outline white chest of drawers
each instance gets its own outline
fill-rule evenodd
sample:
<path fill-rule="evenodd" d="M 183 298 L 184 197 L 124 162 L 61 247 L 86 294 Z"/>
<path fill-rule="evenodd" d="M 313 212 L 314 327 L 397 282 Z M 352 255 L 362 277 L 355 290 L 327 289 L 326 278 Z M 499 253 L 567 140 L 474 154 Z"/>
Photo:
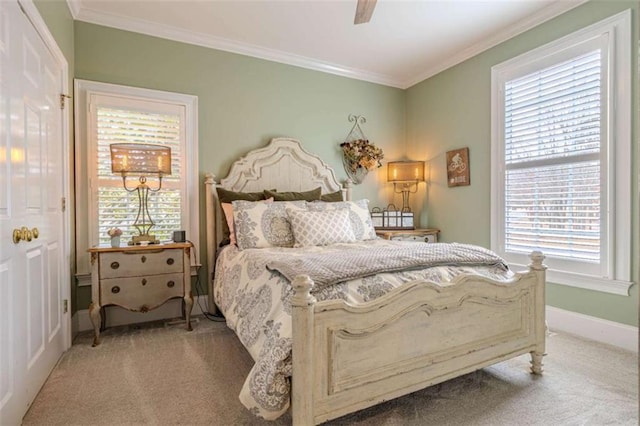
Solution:
<path fill-rule="evenodd" d="M 187 329 L 191 331 L 190 316 L 193 305 L 190 276 L 190 253 L 191 245 L 187 243 L 169 243 L 171 244 L 140 246 L 131 246 L 114 248 L 108 247 L 96 247 L 90 249 L 92 270 L 92 301 L 89 308 L 90 318 L 95 331 L 94 346 L 100 344 L 100 329 L 102 325 L 102 307 L 109 305 L 116 305 L 131 311 L 144 313 L 156 308 L 170 299 L 180 297 L 184 299 Z"/>
<path fill-rule="evenodd" d="M 401 230 L 383 230 L 385 229 L 376 230 L 376 234 L 380 237 L 390 240 L 411 241 L 417 242 L 436 243 L 438 238 L 439 229 L 429 228 L 427 229 Z"/>

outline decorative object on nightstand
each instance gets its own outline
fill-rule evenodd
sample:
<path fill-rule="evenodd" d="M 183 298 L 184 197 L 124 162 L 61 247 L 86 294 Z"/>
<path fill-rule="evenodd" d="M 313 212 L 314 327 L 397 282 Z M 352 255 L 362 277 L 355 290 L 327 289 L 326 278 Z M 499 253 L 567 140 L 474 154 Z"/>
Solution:
<path fill-rule="evenodd" d="M 354 123 L 353 127 L 345 139 L 340 145 L 342 149 L 344 168 L 350 180 L 355 184 L 360 184 L 369 171 L 371 171 L 382 166 L 381 161 L 384 157 L 383 151 L 368 141 L 359 124 L 366 122 L 366 118 L 362 116 L 358 116 L 350 114 L 348 118 L 350 122 Z"/>
<path fill-rule="evenodd" d="M 406 213 L 412 212 L 409 203 L 409 197 L 410 193 L 417 193 L 418 183 L 425 181 L 425 163 L 422 161 L 395 161 L 387 163 L 387 181 L 394 183 L 394 193 L 402 193 L 403 203 L 401 212 Z"/>
<path fill-rule="evenodd" d="M 191 290 L 190 259 L 191 243 L 169 243 L 159 245 L 112 247 L 95 247 L 88 250 L 91 256 L 91 281 L 92 301 L 89 307 L 90 318 L 95 334 L 93 346 L 100 344 L 100 330 L 105 328 L 106 320 L 103 308 L 109 305 L 115 305 L 136 312 L 145 313 L 162 305 L 170 299 L 179 297 L 184 300 L 184 312 L 187 330 L 192 330 L 190 319 L 193 302 Z"/>
<path fill-rule="evenodd" d="M 107 233 L 110 237 L 110 239 L 111 247 L 115 248 L 120 246 L 120 238 L 122 234 L 122 230 L 120 228 L 114 227 L 116 228 L 110 228 L 107 232 Z"/>
<path fill-rule="evenodd" d="M 149 192 L 157 192 L 161 189 L 163 176 L 171 175 L 171 151 L 170 147 L 160 145 L 127 143 L 115 143 L 110 145 L 112 173 L 118 173 L 122 175 L 124 189 L 128 192 L 137 192 L 139 203 L 138 212 L 133 226 L 138 230 L 139 235 L 133 236 L 128 245 L 134 245 L 143 243 L 152 244 L 159 244 L 160 241 L 156 239 L 154 235 L 150 235 L 151 228 L 155 225 L 149 214 L 148 207 Z M 129 175 L 139 176 L 139 184 L 134 188 L 127 188 L 126 180 Z M 147 184 L 147 176 L 158 176 L 158 188 L 152 189 Z"/>
<path fill-rule="evenodd" d="M 415 229 L 414 224 L 414 217 L 412 212 L 405 212 L 398 210 L 393 204 L 389 204 L 386 208 L 382 209 L 379 207 L 373 207 L 370 212 L 373 226 L 377 230 L 393 230 L 398 229 L 407 230 L 411 230 Z"/>
<path fill-rule="evenodd" d="M 376 234 L 380 237 L 390 240 L 423 242 L 428 243 L 436 243 L 438 238 L 439 229 L 429 228 L 424 229 L 404 230 L 376 230 Z"/>

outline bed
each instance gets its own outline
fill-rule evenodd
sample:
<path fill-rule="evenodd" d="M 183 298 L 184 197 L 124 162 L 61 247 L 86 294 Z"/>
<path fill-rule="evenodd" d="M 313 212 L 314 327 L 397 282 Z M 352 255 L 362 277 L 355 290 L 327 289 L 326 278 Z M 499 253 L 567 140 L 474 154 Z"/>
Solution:
<path fill-rule="evenodd" d="M 542 374 L 545 351 L 545 270 L 543 253 L 533 251 L 528 271 L 511 272 L 480 248 L 459 244 L 390 243 L 376 240 L 341 241 L 331 246 L 239 250 L 234 244 L 221 247 L 225 217 L 218 199 L 218 188 L 247 193 L 269 189 L 300 192 L 319 187 L 322 194 L 341 193 L 349 207 L 361 202 L 351 200 L 351 186 L 339 184 L 332 169 L 317 156 L 307 153 L 295 139 L 275 138 L 266 147 L 254 150 L 233 163 L 228 176 L 218 182 L 213 174 L 205 175 L 207 245 L 210 309 L 219 306 L 256 363 L 239 397 L 245 406 L 259 416 L 274 419 L 290 406 L 294 426 L 318 424 L 373 405 L 526 353 L 531 354 L 531 373 Z M 389 249 L 401 259 L 409 249 L 413 253 L 405 259 L 413 263 L 419 255 L 430 259 L 441 252 L 446 258 L 461 250 L 470 258 L 487 255 L 489 263 L 450 265 L 438 261 L 433 268 L 404 268 L 368 257 Z M 270 209 L 270 199 L 258 202 L 234 201 L 234 216 L 246 208 Z M 350 275 L 352 264 L 372 262 L 378 269 L 363 277 Z M 325 277 L 344 267 L 349 280 Z M 361 289 L 357 303 L 344 294 L 352 288 Z M 316 213 L 298 213 L 287 209 L 291 218 L 307 218 Z M 364 282 L 377 281 L 378 288 L 362 292 Z M 331 258 L 329 265 L 315 267 L 320 258 Z M 353 259 L 335 267 L 335 258 Z M 380 282 L 394 284 L 380 292 Z M 343 219 L 343 213 L 334 213 L 337 224 Z M 258 289 L 251 285 L 265 281 Z"/>

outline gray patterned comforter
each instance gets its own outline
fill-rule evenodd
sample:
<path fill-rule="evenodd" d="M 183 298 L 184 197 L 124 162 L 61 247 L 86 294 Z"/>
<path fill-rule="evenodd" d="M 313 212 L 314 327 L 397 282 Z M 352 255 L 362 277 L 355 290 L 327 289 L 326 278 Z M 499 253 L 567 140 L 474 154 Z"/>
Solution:
<path fill-rule="evenodd" d="M 384 245 L 369 247 L 363 247 L 353 244 L 327 247 L 324 251 L 316 253 L 306 253 L 296 256 L 278 256 L 267 264 L 267 268 L 278 271 L 291 281 L 302 272 L 311 278 L 318 289 L 341 282 L 377 274 L 383 272 L 392 272 L 444 265 L 471 266 L 495 266 L 508 270 L 505 261 L 493 252 L 478 246 L 454 243 L 450 244 L 439 243 L 433 244 L 408 244 L 397 241 L 391 241 Z"/>
<path fill-rule="evenodd" d="M 240 395 L 241 402 L 256 415 L 272 421 L 288 410 L 291 372 L 291 298 L 293 291 L 289 279 L 276 269 L 268 269 L 265 265 L 282 267 L 286 275 L 292 276 L 318 269 L 324 272 L 316 276 L 321 285 L 313 289 L 316 300 L 341 299 L 354 304 L 370 301 L 407 282 L 415 280 L 426 280 L 447 285 L 457 274 L 480 274 L 496 280 L 506 280 L 513 276 L 499 257 L 486 250 L 469 245 L 424 244 L 383 240 L 374 240 L 326 247 L 249 249 L 240 251 L 234 246 L 226 246 L 218 256 L 215 279 L 215 301 L 227 319 L 227 325 L 234 330 L 255 361 L 255 364 L 246 380 Z M 351 252 L 366 265 L 367 252 L 384 257 L 384 250 L 404 254 L 409 260 L 409 269 L 378 273 L 370 271 L 364 274 L 350 273 L 349 277 L 361 275 L 357 278 L 347 280 L 329 276 L 333 259 L 344 258 L 346 252 Z M 438 266 L 420 267 L 415 262 L 416 258 L 434 256 L 445 251 L 452 260 L 464 258 L 469 264 L 456 265 L 436 260 L 431 262 Z M 371 257 L 368 262 L 390 262 L 396 264 L 397 260 L 375 260 Z M 480 254 L 490 256 L 478 267 Z M 296 271 L 295 264 L 306 269 Z M 283 261 L 292 258 L 292 263 Z"/>

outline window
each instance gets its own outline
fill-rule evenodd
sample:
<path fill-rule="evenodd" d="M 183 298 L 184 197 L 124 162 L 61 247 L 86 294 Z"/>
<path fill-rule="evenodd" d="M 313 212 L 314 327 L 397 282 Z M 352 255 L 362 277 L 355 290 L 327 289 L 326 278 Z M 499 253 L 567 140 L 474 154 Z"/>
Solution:
<path fill-rule="evenodd" d="M 557 41 L 496 66 L 492 70 L 492 248 L 512 264 L 525 266 L 531 251 L 540 249 L 547 257 L 548 279 L 552 282 L 628 295 L 630 272 L 631 177 L 630 62 L 630 13 L 624 12 Z"/>
<path fill-rule="evenodd" d="M 138 232 L 133 226 L 138 210 L 138 193 L 124 190 L 122 176 L 111 172 L 110 143 L 148 143 L 171 147 L 171 175 L 163 177 L 161 189 L 157 192 L 150 192 L 148 202 L 149 213 L 155 224 L 150 233 L 163 242 L 171 239 L 173 230 L 186 230 L 188 237 L 197 244 L 198 230 L 198 213 L 196 113 L 197 98 L 192 96 L 85 81 L 78 81 L 76 85 L 85 103 L 87 172 L 89 184 L 88 209 L 88 231 L 89 245 L 108 244 L 107 229 L 117 226 L 123 230 L 123 240 L 127 241 Z M 127 188 L 135 188 L 138 183 L 138 176 L 128 176 Z M 152 190 L 158 188 L 159 180 L 149 175 L 147 183 Z"/>

